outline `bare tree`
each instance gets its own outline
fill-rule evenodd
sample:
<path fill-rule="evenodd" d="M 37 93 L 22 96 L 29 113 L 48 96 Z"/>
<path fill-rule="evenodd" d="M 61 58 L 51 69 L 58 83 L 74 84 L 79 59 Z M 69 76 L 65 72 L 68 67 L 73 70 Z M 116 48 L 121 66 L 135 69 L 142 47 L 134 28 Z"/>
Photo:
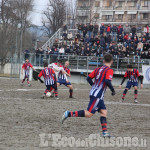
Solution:
<path fill-rule="evenodd" d="M 51 34 L 55 33 L 60 27 L 62 27 L 65 21 L 66 15 L 66 1 L 64 0 L 49 0 L 49 3 L 47 8 L 46 11 L 43 12 L 44 16 L 42 20 L 43 26 L 45 27 L 45 31 L 49 38 L 50 36 L 51 38 Z"/>
<path fill-rule="evenodd" d="M 3 71 L 3 68 L 6 62 L 6 57 L 7 59 L 8 55 L 13 55 L 15 47 L 16 47 L 16 34 L 17 36 L 16 32 L 18 28 L 18 24 L 22 25 L 21 26 L 21 28 L 19 28 L 20 34 L 20 37 L 17 39 L 21 39 L 21 36 L 23 37 L 23 32 L 21 32 L 23 30 L 24 32 L 27 24 L 27 23 L 29 12 L 32 0 L 14 0 L 16 1 L 8 0 L 1 0 L 0 5 L 0 43 L 0 55 L 1 71 Z M 21 40 L 19 41 L 20 45 L 24 42 L 21 43 Z M 22 36 L 21 34 L 22 33 Z"/>
<path fill-rule="evenodd" d="M 75 28 L 76 13 L 76 0 L 68 0 L 70 1 L 66 1 L 67 6 L 66 4 L 67 8 L 66 11 L 67 9 L 67 17 L 66 15 L 68 22 L 68 26 L 69 24 L 70 28 Z"/>

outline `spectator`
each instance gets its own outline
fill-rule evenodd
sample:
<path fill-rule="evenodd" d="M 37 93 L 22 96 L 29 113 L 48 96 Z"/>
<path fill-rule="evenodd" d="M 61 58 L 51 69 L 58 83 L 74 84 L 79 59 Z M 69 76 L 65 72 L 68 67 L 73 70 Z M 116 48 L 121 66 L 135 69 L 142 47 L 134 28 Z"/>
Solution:
<path fill-rule="evenodd" d="M 141 42 L 140 41 L 137 45 L 137 51 L 138 51 L 142 52 L 143 50 L 143 43 Z"/>
<path fill-rule="evenodd" d="M 119 43 L 123 43 L 123 37 L 121 33 L 118 37 L 118 41 Z"/>
<path fill-rule="evenodd" d="M 107 35 L 110 35 L 111 31 L 111 26 L 109 24 L 106 30 L 107 31 Z"/>
<path fill-rule="evenodd" d="M 150 50 L 149 50 L 146 56 L 147 59 L 150 59 Z"/>
<path fill-rule="evenodd" d="M 105 30 L 105 27 L 103 22 L 100 27 L 100 35 L 104 35 L 103 34 Z"/>
<path fill-rule="evenodd" d="M 40 52 L 38 48 L 37 48 L 35 52 L 36 56 L 36 64 L 38 67 L 39 63 L 39 58 Z"/>
<path fill-rule="evenodd" d="M 71 52 L 70 48 L 69 47 L 68 45 L 65 51 L 65 55 L 69 55 Z"/>
<path fill-rule="evenodd" d="M 40 53 L 40 64 L 42 67 L 43 63 L 44 52 L 43 48 L 41 48 L 39 49 Z"/>
<path fill-rule="evenodd" d="M 49 59 L 49 56 L 51 52 L 51 50 L 49 46 L 47 46 L 46 53 L 47 59 Z"/>
<path fill-rule="evenodd" d="M 131 29 L 132 33 L 132 37 L 134 37 L 136 33 L 136 27 L 134 25 Z"/>
<path fill-rule="evenodd" d="M 91 23 L 88 27 L 88 36 L 90 39 L 93 31 L 93 25 Z"/>
<path fill-rule="evenodd" d="M 117 35 L 118 29 L 116 25 L 114 24 L 112 28 L 112 41 L 115 41 L 116 43 L 117 39 Z"/>
<path fill-rule="evenodd" d="M 66 32 L 67 30 L 67 25 L 64 25 L 63 27 L 63 31 Z"/>
<path fill-rule="evenodd" d="M 78 27 L 78 31 L 81 37 L 82 31 L 82 24 L 79 24 Z"/>
<path fill-rule="evenodd" d="M 64 56 L 65 51 L 63 46 L 61 46 L 61 48 L 59 50 L 60 57 L 61 59 L 63 54 Z"/>
<path fill-rule="evenodd" d="M 69 40 L 72 40 L 73 36 L 71 32 L 69 32 L 67 36 L 68 41 Z"/>
<path fill-rule="evenodd" d="M 91 54 L 90 48 L 88 46 L 87 49 L 85 51 L 85 56 L 90 56 Z"/>
<path fill-rule="evenodd" d="M 123 32 L 123 28 L 121 24 L 118 26 L 118 35 L 122 35 Z"/>
<path fill-rule="evenodd" d="M 29 50 L 24 50 L 24 53 L 23 51 L 25 59 L 28 59 L 29 57 Z"/>
<path fill-rule="evenodd" d="M 147 57 L 146 58 L 146 53 L 145 52 L 141 52 L 141 54 L 140 58 L 142 59 L 146 59 Z"/>
<path fill-rule="evenodd" d="M 85 50 L 83 46 L 81 49 L 81 56 L 85 56 Z"/>
<path fill-rule="evenodd" d="M 88 28 L 87 27 L 85 24 L 83 27 L 83 35 L 84 39 L 87 33 Z"/>
<path fill-rule="evenodd" d="M 93 34 L 94 37 L 97 36 L 98 32 L 98 25 L 96 23 L 94 26 L 93 32 L 94 36 Z"/>
<path fill-rule="evenodd" d="M 126 24 L 123 29 L 124 33 L 124 35 L 128 34 L 128 36 L 131 32 L 131 29 L 129 25 L 128 27 L 128 24 Z"/>

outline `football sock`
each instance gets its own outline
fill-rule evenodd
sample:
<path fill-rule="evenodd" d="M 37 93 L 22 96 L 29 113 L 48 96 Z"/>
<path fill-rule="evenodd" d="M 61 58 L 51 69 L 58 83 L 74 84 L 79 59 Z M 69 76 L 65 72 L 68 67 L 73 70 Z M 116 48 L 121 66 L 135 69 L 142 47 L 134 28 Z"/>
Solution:
<path fill-rule="evenodd" d="M 22 82 L 23 84 L 25 81 L 25 79 L 23 79 Z"/>
<path fill-rule="evenodd" d="M 27 79 L 27 83 L 30 84 L 29 79 Z"/>
<path fill-rule="evenodd" d="M 72 97 L 73 91 L 73 90 L 68 91 L 70 92 L 70 97 Z"/>
<path fill-rule="evenodd" d="M 107 131 L 107 121 L 106 117 L 101 116 L 100 119 L 101 124 L 102 128 L 102 131 L 105 132 Z"/>
<path fill-rule="evenodd" d="M 138 90 L 135 90 L 134 93 L 135 99 L 137 99 L 138 94 Z"/>
<path fill-rule="evenodd" d="M 79 110 L 81 111 L 69 112 L 68 118 L 69 117 L 85 117 L 85 111 L 83 110 Z"/>
<path fill-rule="evenodd" d="M 124 99 L 126 95 L 128 90 L 126 88 L 123 93 L 122 99 Z"/>

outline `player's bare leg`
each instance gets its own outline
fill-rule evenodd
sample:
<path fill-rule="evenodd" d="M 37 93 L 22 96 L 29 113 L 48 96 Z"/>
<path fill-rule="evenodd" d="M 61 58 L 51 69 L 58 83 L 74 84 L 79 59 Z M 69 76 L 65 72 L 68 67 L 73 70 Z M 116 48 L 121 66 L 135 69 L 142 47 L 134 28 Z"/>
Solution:
<path fill-rule="evenodd" d="M 70 92 L 69 98 L 74 98 L 73 95 L 73 86 L 71 85 L 67 85 L 67 86 L 69 89 L 69 94 Z"/>
<path fill-rule="evenodd" d="M 137 103 L 138 103 L 137 99 L 138 93 L 138 87 L 136 86 L 134 86 L 134 102 Z"/>
<path fill-rule="evenodd" d="M 127 93 L 129 89 L 127 88 L 126 87 L 123 93 L 122 99 L 122 103 L 123 102 Z"/>

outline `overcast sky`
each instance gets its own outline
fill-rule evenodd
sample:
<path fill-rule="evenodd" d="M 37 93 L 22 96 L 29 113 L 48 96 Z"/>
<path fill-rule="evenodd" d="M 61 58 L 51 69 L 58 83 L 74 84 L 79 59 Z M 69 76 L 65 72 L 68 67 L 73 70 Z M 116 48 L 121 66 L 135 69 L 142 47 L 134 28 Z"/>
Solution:
<path fill-rule="evenodd" d="M 31 14 L 31 20 L 33 24 L 41 26 L 39 25 L 41 25 L 41 20 L 42 16 L 41 12 L 42 13 L 44 9 L 45 11 L 48 1 L 50 0 L 34 0 L 34 8 L 32 13 Z"/>
<path fill-rule="evenodd" d="M 49 0 L 34 0 L 34 8 L 32 14 L 31 12 L 31 17 L 30 17 L 32 24 L 34 24 L 39 26 L 43 25 L 41 23 L 42 14 L 43 10 L 45 10 L 47 7 L 47 3 L 48 5 Z M 68 2 L 72 1 L 74 4 L 75 5 L 76 0 L 67 0 Z"/>

